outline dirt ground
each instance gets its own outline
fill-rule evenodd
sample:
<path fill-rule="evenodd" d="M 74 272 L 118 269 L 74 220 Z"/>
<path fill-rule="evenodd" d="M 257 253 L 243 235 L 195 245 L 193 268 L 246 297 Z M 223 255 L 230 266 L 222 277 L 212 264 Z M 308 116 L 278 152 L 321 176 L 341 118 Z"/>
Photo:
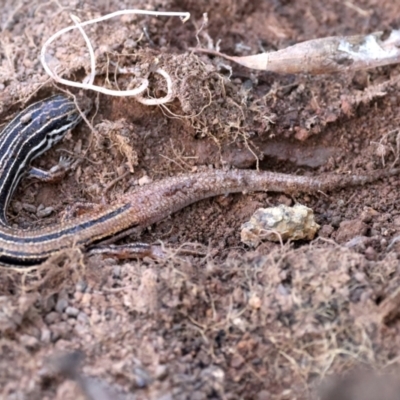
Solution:
<path fill-rule="evenodd" d="M 400 241 L 389 247 L 392 239 L 400 235 L 399 177 L 395 176 L 360 188 L 350 188 L 326 194 L 288 196 L 270 193 L 237 194 L 200 201 L 144 231 L 139 240 L 150 243 L 161 240 L 168 255 L 164 260 L 146 259 L 125 261 L 86 255 L 74 249 L 56 256 L 40 268 L 19 272 L 0 269 L 0 398 L 9 399 L 347 399 L 399 399 L 400 299 Z M 44 168 L 54 166 L 61 154 L 69 154 L 77 161 L 67 177 L 55 185 L 23 179 L 7 212 L 11 223 L 24 228 L 57 223 L 76 202 L 106 203 L 144 183 L 185 172 L 215 168 L 256 168 L 258 158 L 260 169 L 302 175 L 362 173 L 399 163 L 400 141 L 398 125 L 400 66 L 383 67 L 355 73 L 327 75 L 283 75 L 247 69 L 217 57 L 191 52 L 191 47 L 217 45 L 226 54 L 241 56 L 280 49 L 301 41 L 327 36 L 361 34 L 400 27 L 400 7 L 392 0 L 361 0 L 349 3 L 338 0 L 199 1 L 185 0 L 22 1 L 2 0 L 0 20 L 0 119 L 6 122 L 27 104 L 67 88 L 52 84 L 39 62 L 40 47 L 51 34 L 71 23 L 70 12 L 85 20 L 126 8 L 191 12 L 191 19 L 183 25 L 178 18 L 131 16 L 120 17 L 86 29 L 96 48 L 99 69 L 96 83 L 110 87 L 128 88 L 132 75 L 116 75 L 116 66 L 134 67 L 139 77 L 161 66 L 173 77 L 174 101 L 162 106 L 144 106 L 133 99 L 85 93 L 96 105 L 89 117 L 93 129 L 82 123 L 58 145 L 33 163 Z M 240 242 L 240 226 L 261 206 L 297 203 L 313 208 L 321 228 L 315 241 L 280 245 L 267 242 L 252 250 Z M 76 31 L 59 39 L 49 52 L 49 59 L 60 61 L 64 75 L 81 82 L 90 68 L 84 41 Z M 161 97 L 166 93 L 163 78 L 152 73 L 150 96 Z M 204 13 L 208 15 L 208 26 L 202 26 Z"/>

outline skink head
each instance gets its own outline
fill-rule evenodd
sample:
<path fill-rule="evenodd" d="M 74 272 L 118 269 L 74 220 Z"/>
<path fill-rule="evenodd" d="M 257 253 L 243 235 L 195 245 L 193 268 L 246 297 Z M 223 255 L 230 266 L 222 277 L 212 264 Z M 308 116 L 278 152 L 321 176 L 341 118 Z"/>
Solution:
<path fill-rule="evenodd" d="M 74 102 L 68 98 L 60 95 L 56 95 L 34 104 L 27 109 L 25 114 L 29 116 L 31 121 L 26 121 L 26 130 L 23 130 L 24 126 L 22 124 L 22 132 L 26 131 L 26 136 L 27 138 L 35 136 L 40 140 L 45 140 L 47 143 L 40 153 L 48 149 L 64 137 L 67 131 L 73 128 L 81 121 L 82 117 L 76 107 Z"/>

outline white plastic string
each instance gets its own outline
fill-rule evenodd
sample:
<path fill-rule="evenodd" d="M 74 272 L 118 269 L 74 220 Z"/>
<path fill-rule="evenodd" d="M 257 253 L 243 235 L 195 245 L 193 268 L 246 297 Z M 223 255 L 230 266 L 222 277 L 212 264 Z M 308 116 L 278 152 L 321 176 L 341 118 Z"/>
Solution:
<path fill-rule="evenodd" d="M 137 96 L 137 100 L 144 104 L 151 105 L 162 104 L 171 100 L 172 96 L 172 81 L 169 75 L 165 70 L 158 68 L 155 72 L 161 75 L 166 79 L 167 85 L 167 94 L 165 97 L 156 99 L 145 99 L 142 94 L 147 88 L 149 83 L 148 79 L 144 79 L 140 86 L 134 89 L 120 91 L 109 89 L 99 86 L 93 84 L 96 73 L 96 62 L 93 47 L 83 28 L 85 26 L 96 23 L 119 16 L 129 14 L 135 14 L 161 16 L 177 16 L 181 18 L 182 22 L 186 22 L 190 17 L 190 13 L 186 12 L 172 12 L 152 11 L 138 10 L 135 9 L 131 10 L 122 10 L 111 13 L 101 17 L 82 22 L 74 15 L 70 15 L 75 25 L 64 28 L 52 35 L 44 44 L 41 50 L 41 54 L 40 59 L 43 66 L 48 75 L 58 82 L 66 85 L 84 89 L 94 90 L 108 95 L 117 96 Z M 84 79 L 83 83 L 73 81 L 62 78 L 48 66 L 46 59 L 47 50 L 50 44 L 62 35 L 77 28 L 82 35 L 86 43 L 89 52 L 90 60 L 90 74 Z"/>

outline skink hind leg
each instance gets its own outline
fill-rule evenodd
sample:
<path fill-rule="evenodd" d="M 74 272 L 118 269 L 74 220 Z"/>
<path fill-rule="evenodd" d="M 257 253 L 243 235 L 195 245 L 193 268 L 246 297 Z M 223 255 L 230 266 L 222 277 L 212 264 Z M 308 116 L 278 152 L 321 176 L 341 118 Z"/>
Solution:
<path fill-rule="evenodd" d="M 90 213 L 97 212 L 104 209 L 106 205 L 96 203 L 88 202 L 78 202 L 66 207 L 66 209 L 62 212 L 61 217 L 61 221 L 64 222 L 84 214 L 88 212 Z"/>

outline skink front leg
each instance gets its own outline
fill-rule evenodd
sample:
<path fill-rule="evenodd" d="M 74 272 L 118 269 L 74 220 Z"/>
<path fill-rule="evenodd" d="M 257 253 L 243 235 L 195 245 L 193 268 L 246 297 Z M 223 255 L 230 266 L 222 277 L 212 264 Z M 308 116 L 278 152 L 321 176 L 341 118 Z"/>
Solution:
<path fill-rule="evenodd" d="M 39 180 L 44 182 L 53 183 L 58 182 L 64 178 L 66 174 L 71 168 L 73 163 L 73 159 L 66 157 L 61 156 L 59 161 L 60 162 L 47 171 L 34 167 L 30 167 L 27 175 L 31 178 L 35 178 Z"/>

